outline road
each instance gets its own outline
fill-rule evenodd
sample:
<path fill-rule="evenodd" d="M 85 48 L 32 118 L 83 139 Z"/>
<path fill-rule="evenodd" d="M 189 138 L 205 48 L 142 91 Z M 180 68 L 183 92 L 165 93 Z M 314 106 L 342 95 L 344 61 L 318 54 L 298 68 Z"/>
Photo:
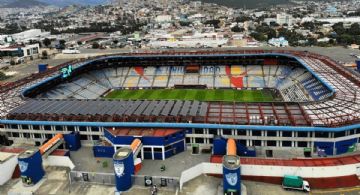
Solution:
<path fill-rule="evenodd" d="M 360 50 L 356 49 L 350 49 L 342 47 L 294 47 L 278 48 L 274 47 L 264 46 L 265 47 L 249 48 L 215 48 L 213 49 L 228 50 L 262 50 L 260 49 L 286 50 L 307 51 L 317 53 L 323 55 L 328 56 L 336 60 L 348 63 L 349 62 L 353 62 L 357 59 L 354 57 L 350 56 L 350 54 L 360 55 Z M 81 48 L 80 50 L 82 54 L 106 53 L 120 53 L 133 52 L 150 51 L 148 50 L 153 51 L 155 50 L 160 51 L 169 50 L 169 49 L 104 49 L 106 50 L 100 49 L 89 49 Z M 176 49 L 176 51 L 181 51 L 210 50 L 208 49 L 204 49 L 184 48 L 178 48 L 180 49 Z M 173 50 L 174 49 L 170 49 L 172 52 Z"/>
<path fill-rule="evenodd" d="M 322 190 L 314 190 L 309 194 L 312 195 L 359 195 L 360 193 L 360 187 L 354 187 L 352 188 L 338 189 Z"/>

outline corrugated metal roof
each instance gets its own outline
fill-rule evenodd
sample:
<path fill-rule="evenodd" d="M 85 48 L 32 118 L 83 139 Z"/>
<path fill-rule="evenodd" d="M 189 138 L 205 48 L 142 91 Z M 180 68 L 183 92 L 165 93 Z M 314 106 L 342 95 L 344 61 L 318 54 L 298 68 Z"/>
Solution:
<path fill-rule="evenodd" d="M 163 100 L 152 101 L 148 100 L 126 101 L 128 100 L 104 100 L 100 99 L 96 100 L 79 100 L 75 99 L 61 100 L 39 99 L 37 100 L 31 100 L 11 111 L 10 114 L 27 114 L 72 115 L 110 115 L 141 116 L 157 116 L 161 114 L 163 116 L 198 116 L 198 113 L 202 113 L 203 106 L 208 104 L 202 104 L 200 107 L 200 102 L 185 101 Z"/>

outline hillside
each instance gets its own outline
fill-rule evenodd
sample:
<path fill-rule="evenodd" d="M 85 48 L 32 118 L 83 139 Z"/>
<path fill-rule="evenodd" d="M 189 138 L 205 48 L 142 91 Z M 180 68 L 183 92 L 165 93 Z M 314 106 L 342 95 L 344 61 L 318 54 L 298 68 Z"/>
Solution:
<path fill-rule="evenodd" d="M 201 0 L 202 2 L 211 3 L 215 3 L 220 5 L 224 5 L 229 7 L 238 8 L 247 8 L 251 9 L 260 8 L 264 8 L 268 6 L 276 5 L 281 4 L 285 4 L 290 2 L 290 0 Z"/>
<path fill-rule="evenodd" d="M 48 4 L 57 6 L 62 7 L 75 4 L 78 5 L 93 5 L 106 4 L 112 0 L 37 0 Z"/>
<path fill-rule="evenodd" d="M 42 2 L 40 2 L 36 0 L 17 0 L 10 2 L 4 5 L 3 7 L 8 8 L 28 8 L 38 6 L 46 6 L 49 4 Z"/>

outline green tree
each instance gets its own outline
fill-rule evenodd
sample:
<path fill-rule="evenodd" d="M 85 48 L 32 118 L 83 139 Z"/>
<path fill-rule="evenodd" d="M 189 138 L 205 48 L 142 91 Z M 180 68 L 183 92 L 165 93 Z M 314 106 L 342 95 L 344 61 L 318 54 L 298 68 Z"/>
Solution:
<path fill-rule="evenodd" d="M 350 35 L 360 35 L 360 25 L 357 23 L 353 23 L 350 27 L 348 31 Z"/>
<path fill-rule="evenodd" d="M 336 43 L 335 39 L 330 39 L 329 42 L 329 44 L 333 45 L 337 44 Z"/>
<path fill-rule="evenodd" d="M 92 45 L 93 50 L 94 49 L 96 49 L 100 48 L 100 44 L 98 42 L 94 42 Z"/>
<path fill-rule="evenodd" d="M 66 42 L 65 40 L 61 39 L 60 41 L 59 39 L 59 44 L 63 46 L 65 46 Z"/>
<path fill-rule="evenodd" d="M 257 32 L 261 34 L 263 34 L 263 37 L 264 35 L 267 39 L 268 40 L 272 38 L 276 37 L 276 33 L 277 35 L 276 31 L 265 24 L 264 24 L 260 26 L 259 25 L 256 29 L 256 33 Z"/>
<path fill-rule="evenodd" d="M 338 42 L 339 43 L 344 45 L 348 45 L 353 43 L 354 41 L 354 37 L 348 34 L 343 34 L 339 36 L 337 40 Z"/>
<path fill-rule="evenodd" d="M 281 26 L 277 23 L 273 21 L 271 22 L 270 23 L 270 27 L 278 27 Z"/>
<path fill-rule="evenodd" d="M 340 35 L 339 36 L 346 33 L 346 29 L 344 27 L 342 22 L 338 22 L 340 23 L 337 23 L 332 26 L 333 30 L 338 34 L 336 35 Z"/>
<path fill-rule="evenodd" d="M 43 50 L 42 53 L 42 59 L 48 59 L 48 52 L 45 50 Z"/>
<path fill-rule="evenodd" d="M 241 22 L 242 23 L 246 21 L 249 21 L 250 19 L 250 17 L 246 16 L 241 16 L 239 17 L 238 17 L 234 20 L 237 22 Z"/>
<path fill-rule="evenodd" d="M 308 41 L 308 45 L 312 46 L 317 44 L 317 39 L 313 38 L 309 38 Z"/>
<path fill-rule="evenodd" d="M 246 29 L 242 28 L 241 28 L 236 25 L 237 26 L 235 26 L 232 28 L 231 29 L 232 32 L 242 32 Z"/>
<path fill-rule="evenodd" d="M 189 26 L 191 23 L 192 22 L 186 21 L 181 21 L 179 22 L 180 26 Z"/>
<path fill-rule="evenodd" d="M 314 31 L 316 27 L 314 22 L 304 22 L 302 25 L 304 28 L 309 30 Z"/>
<path fill-rule="evenodd" d="M 204 24 L 208 24 L 214 26 L 215 28 L 219 28 L 220 20 L 207 20 L 207 22 L 206 20 Z"/>
<path fill-rule="evenodd" d="M 4 73 L 0 71 L 0 80 L 4 80 L 8 78 L 8 76 Z"/>
<path fill-rule="evenodd" d="M 267 37 L 262 33 L 254 32 L 249 35 L 258 41 L 267 41 Z"/>
<path fill-rule="evenodd" d="M 49 47 L 51 44 L 51 40 L 47 38 L 46 37 L 43 41 L 43 44 L 47 47 Z"/>

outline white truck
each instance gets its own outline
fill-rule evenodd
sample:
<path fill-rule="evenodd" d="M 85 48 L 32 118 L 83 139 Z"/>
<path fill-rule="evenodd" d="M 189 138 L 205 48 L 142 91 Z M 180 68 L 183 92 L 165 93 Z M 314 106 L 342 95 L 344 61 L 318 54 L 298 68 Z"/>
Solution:
<path fill-rule="evenodd" d="M 303 178 L 299 176 L 289 175 L 285 175 L 283 179 L 282 186 L 285 190 L 297 190 L 306 192 L 310 192 L 310 186 L 308 181 L 304 180 L 303 179 Z"/>

